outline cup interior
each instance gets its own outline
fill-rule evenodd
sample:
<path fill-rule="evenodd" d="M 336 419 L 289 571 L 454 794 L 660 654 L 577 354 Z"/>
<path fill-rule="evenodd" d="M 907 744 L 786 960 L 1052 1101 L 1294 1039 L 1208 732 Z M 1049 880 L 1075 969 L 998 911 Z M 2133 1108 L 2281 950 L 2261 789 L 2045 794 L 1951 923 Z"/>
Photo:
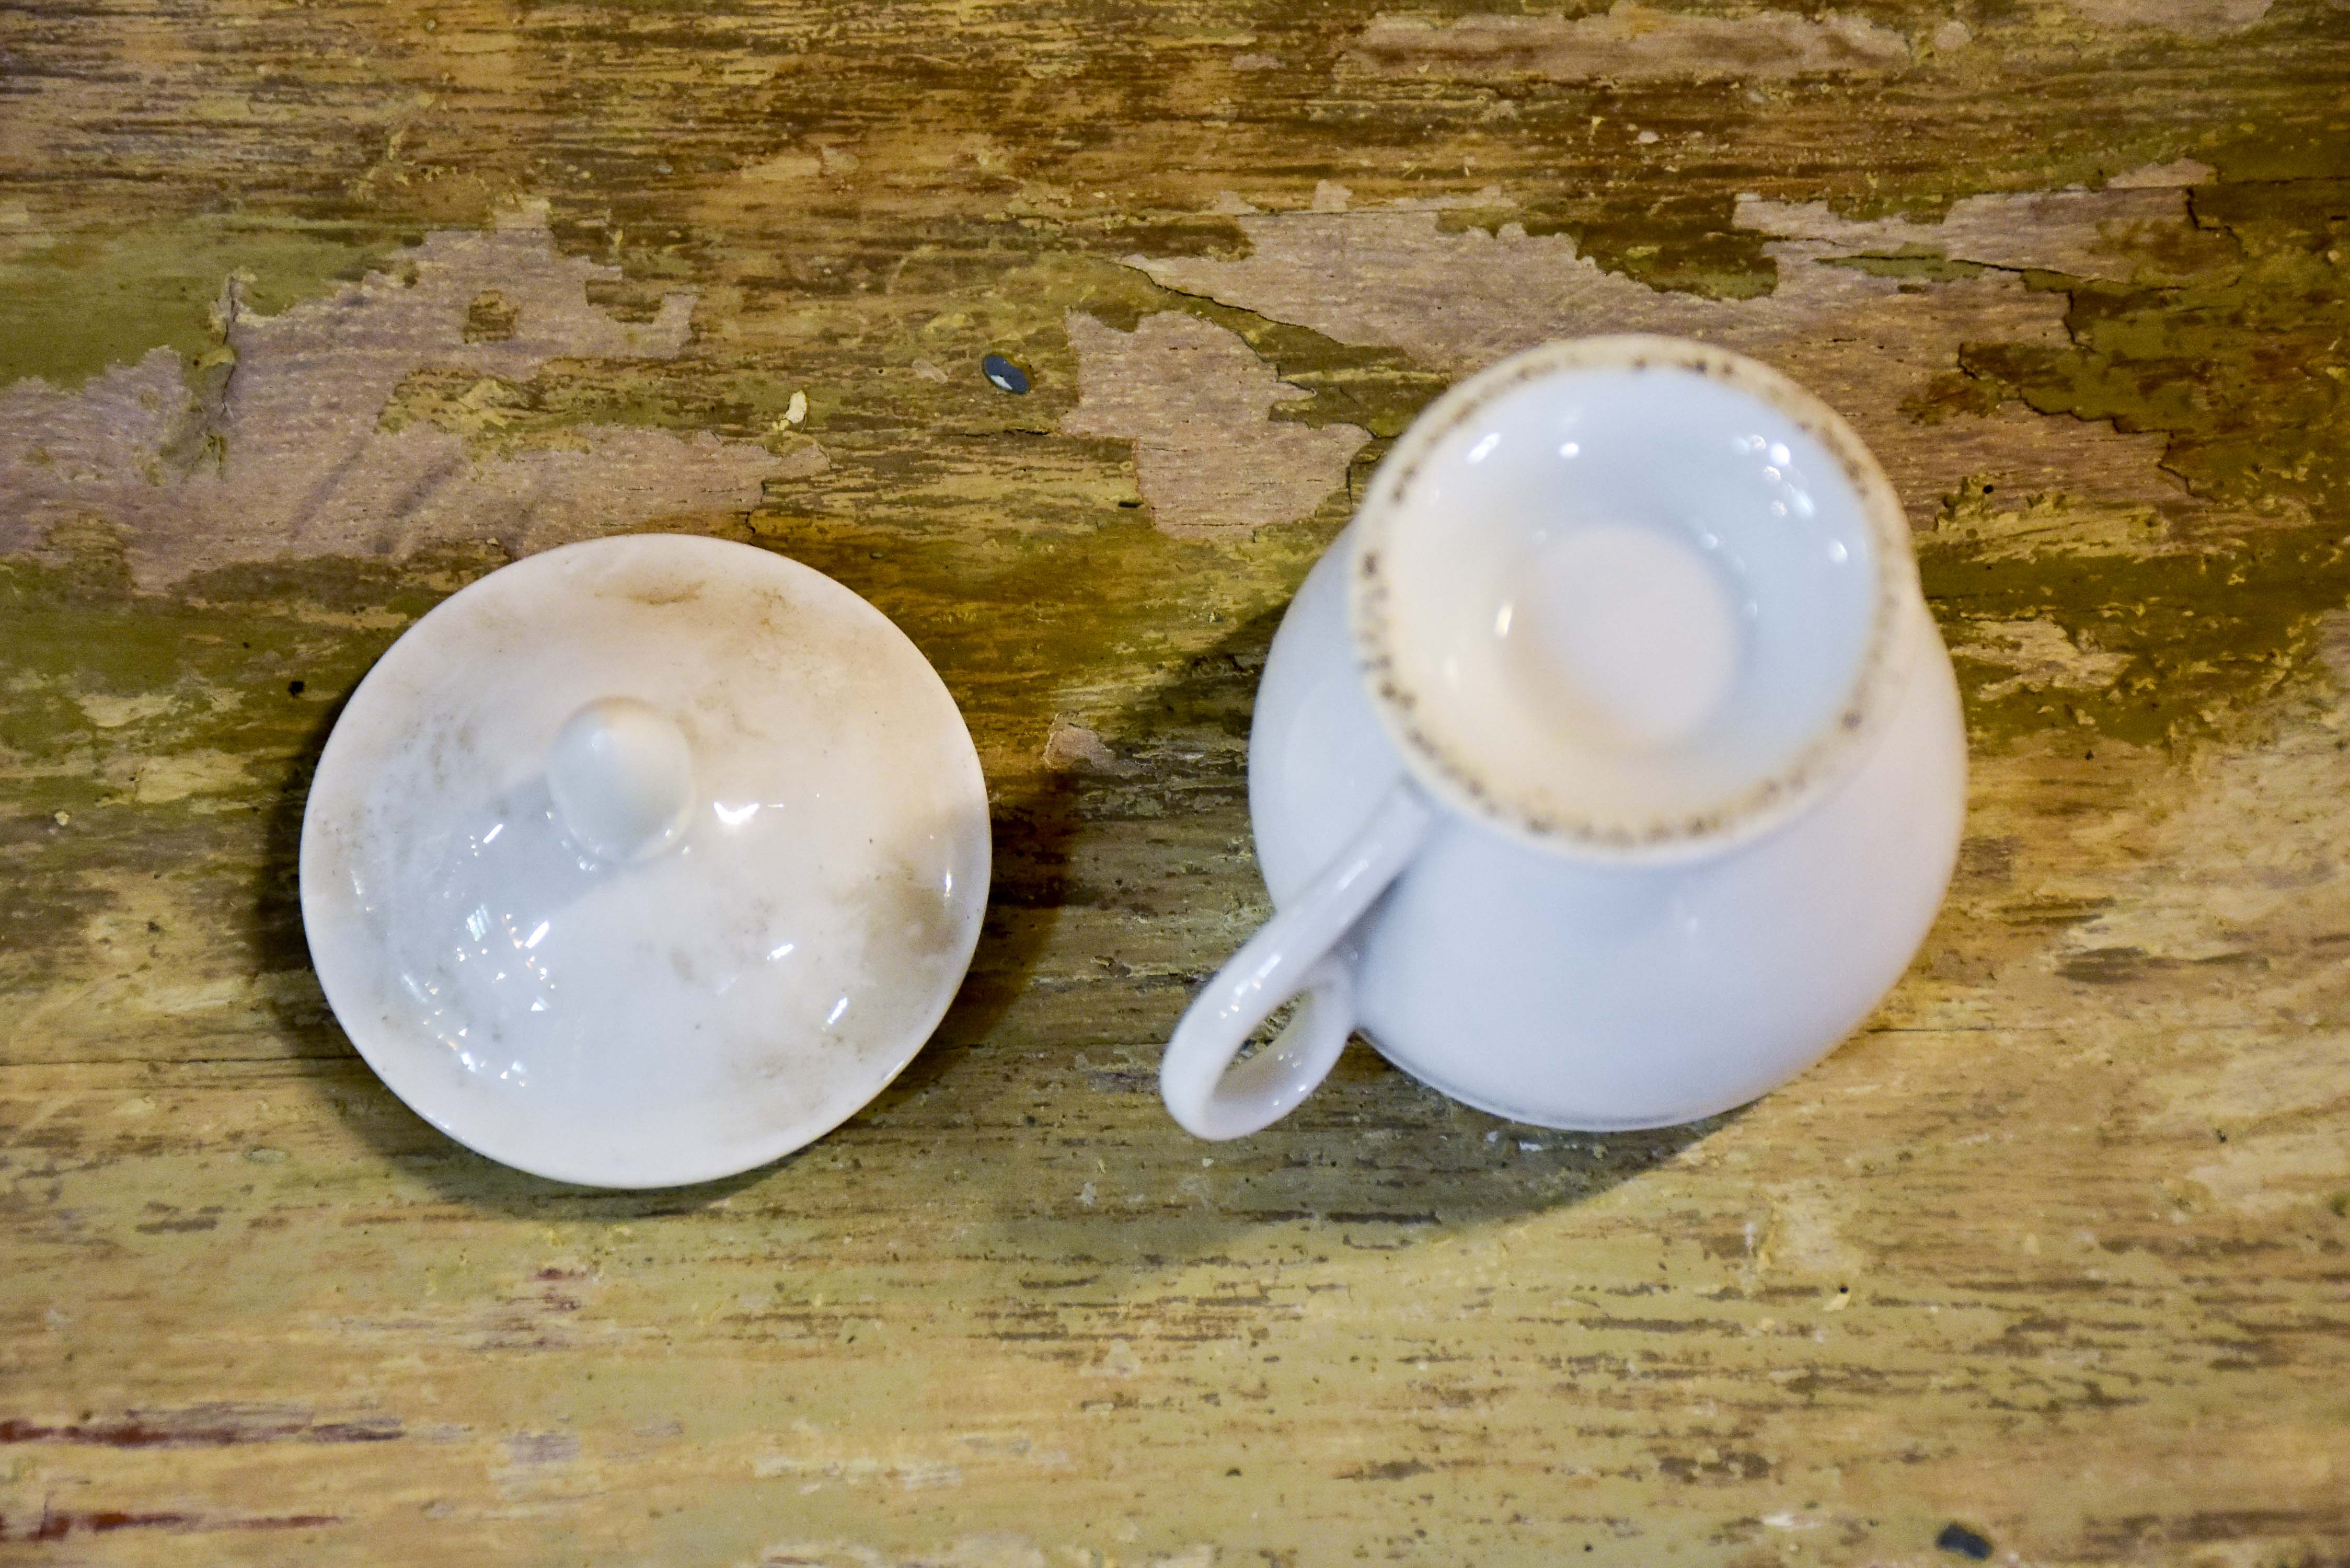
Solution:
<path fill-rule="evenodd" d="M 1619 853 L 1689 847 L 1758 828 L 1822 778 L 1883 706 L 1892 624 L 1913 566 L 1898 506 L 1857 439 L 1817 400 L 1764 368 L 1700 346 L 1623 339 L 1562 345 L 1510 361 L 1446 396 L 1401 442 L 1375 483 L 1358 529 L 1352 609 L 1357 642 L 1380 707 L 1414 764 L 1439 791 L 1528 836 Z"/>

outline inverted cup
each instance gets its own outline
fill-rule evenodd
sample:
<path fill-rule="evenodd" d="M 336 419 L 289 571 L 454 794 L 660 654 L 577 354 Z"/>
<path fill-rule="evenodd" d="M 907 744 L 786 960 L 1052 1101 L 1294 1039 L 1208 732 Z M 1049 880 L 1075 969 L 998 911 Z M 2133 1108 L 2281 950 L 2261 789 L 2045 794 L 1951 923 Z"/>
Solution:
<path fill-rule="evenodd" d="M 1383 462 L 1350 531 L 1303 587 L 1269 655 L 1251 754 L 1253 815 L 1279 910 L 1196 995 L 1161 1060 L 1161 1094 L 1178 1122 L 1204 1138 L 1240 1137 L 1284 1116 L 1322 1079 L 1358 1023 L 1408 1071 L 1472 1103 L 1547 1126 L 1655 1126 L 1748 1099 L 1824 1052 L 1871 1006 L 1915 950 L 1948 877 L 1963 805 L 1963 734 L 1955 692 L 1919 592 L 1905 518 L 1883 472 L 1843 420 L 1783 376 L 1741 357 L 1687 341 L 1631 336 L 1552 344 L 1508 359 L 1439 398 Z M 1294 995 L 1303 1003 L 1271 1044 L 1235 1066 L 1251 1033 Z M 1312 781 L 1307 827 L 1293 799 L 1299 776 Z M 1268 711 L 1286 737 L 1265 745 Z"/>

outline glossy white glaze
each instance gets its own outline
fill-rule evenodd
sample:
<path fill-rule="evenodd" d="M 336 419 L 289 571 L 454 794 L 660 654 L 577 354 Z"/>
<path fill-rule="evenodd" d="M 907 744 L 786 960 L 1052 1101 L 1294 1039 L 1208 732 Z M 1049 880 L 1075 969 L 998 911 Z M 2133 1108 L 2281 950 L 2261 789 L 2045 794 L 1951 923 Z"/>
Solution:
<path fill-rule="evenodd" d="M 691 749 L 676 723 L 651 705 L 629 697 L 603 697 L 586 703 L 559 729 L 546 761 L 546 783 L 560 825 L 573 841 L 600 858 L 622 863 L 645 858 L 678 846 L 689 827 L 697 804 Z"/>
<path fill-rule="evenodd" d="M 1786 378 L 1739 355 L 1671 338 L 1619 336 L 1545 345 L 1503 361 L 1449 391 L 1422 413 L 1378 469 L 1354 526 L 1348 630 L 1380 718 L 1428 790 L 1455 809 L 1538 844 L 1586 856 L 1643 859 L 1711 852 L 1794 815 L 1848 766 L 1898 700 L 1907 618 L 1923 613 L 1906 521 L 1889 484 L 1845 421 Z"/>
<path fill-rule="evenodd" d="M 1954 680 L 1938 639 L 1921 618 L 1908 641 L 1909 677 L 1896 711 L 1862 763 L 1811 810 L 1761 838 L 1714 857 L 1653 865 L 1614 864 L 1547 853 L 1452 813 L 1443 816 L 1381 902 L 1344 940 L 1359 1028 L 1397 1065 L 1459 1099 L 1535 1125 L 1596 1129 L 1673 1124 L 1739 1106 L 1803 1071 L 1859 1023 L 1899 976 L 1935 917 L 1956 853 L 1964 807 L 1964 735 Z M 1402 759 L 1379 727 L 1344 648 L 1344 543 L 1314 569 L 1280 630 L 1259 692 L 1251 750 L 1251 801 L 1259 859 L 1277 909 L 1287 909 L 1406 778 Z"/>
<path fill-rule="evenodd" d="M 1805 777 L 1798 808 L 1768 807 L 1760 824 L 1735 812 L 1644 855 L 1527 834 L 1519 823 L 1460 807 L 1381 711 L 1383 670 L 1359 662 L 1348 600 L 1367 529 L 1359 519 L 1311 572 L 1274 639 L 1257 699 L 1250 756 L 1251 806 L 1260 862 L 1279 913 L 1205 989 L 1170 1042 L 1161 1084 L 1176 1118 L 1201 1137 L 1235 1137 L 1286 1114 L 1336 1055 L 1328 1040 L 1353 1023 L 1403 1070 L 1469 1104 L 1534 1125 L 1599 1130 L 1670 1125 L 1733 1108 L 1801 1072 L 1859 1023 L 1898 979 L 1932 922 L 1956 857 L 1965 803 L 1964 730 L 1954 680 L 1907 560 L 1878 558 L 1894 640 L 1874 655 L 1848 654 L 1841 682 L 1882 705 L 1826 771 Z M 1557 708 L 1516 701 L 1485 730 L 1449 730 L 1456 754 L 1513 768 L 1538 750 L 1519 732 Z M 1482 616 L 1541 592 L 1540 574 L 1495 572 L 1465 559 L 1420 568 L 1445 593 L 1482 572 L 1492 587 Z M 1237 1040 L 1309 978 L 1316 992 L 1275 1045 L 1225 1073 Z M 1688 691 L 1710 677 L 1703 646 L 1674 672 L 1635 669 L 1622 690 Z M 1752 672 L 1742 668 L 1717 701 L 1756 701 Z M 1344 867 L 1394 867 L 1393 876 L 1336 882 Z M 1705 640 L 1704 595 L 1679 594 Z M 1814 723 L 1835 726 L 1849 704 L 1817 704 Z M 1718 723 L 1691 700 L 1676 723 Z M 1752 620 L 1737 640 L 1744 659 L 1757 644 Z M 1733 576 L 1731 596 L 1771 591 Z M 1671 464 L 1678 436 L 1646 455 Z M 1569 711 L 1564 722 L 1587 736 L 1591 716 Z M 1677 588 L 1677 565 L 1646 579 Z M 1866 587 L 1846 607 L 1874 602 Z"/>
<path fill-rule="evenodd" d="M 818 1137 L 868 1102 L 918 1051 L 951 1000 L 976 942 L 990 868 L 986 791 L 955 703 L 920 652 L 873 607 L 818 572 L 751 546 L 670 535 L 600 540 L 534 556 L 473 584 L 423 618 L 369 672 L 339 718 L 314 781 L 304 827 L 301 895 L 313 960 L 339 1022 L 385 1083 L 437 1127 L 493 1158 L 555 1179 L 618 1188 L 711 1179 L 769 1161 Z"/>
<path fill-rule="evenodd" d="M 1283 1116 L 1314 1089 L 1335 1064 L 1357 1020 L 1351 961 L 1339 944 L 1419 852 L 1439 815 L 1414 789 L 1391 789 L 1373 802 L 1373 815 L 1331 850 L 1279 919 L 1261 929 L 1197 997 L 1161 1064 L 1162 1096 L 1181 1124 L 1202 1137 L 1241 1137 Z M 1273 1042 L 1237 1065 L 1231 1064 L 1234 1047 L 1292 995 L 1302 997 L 1298 1012 Z"/>

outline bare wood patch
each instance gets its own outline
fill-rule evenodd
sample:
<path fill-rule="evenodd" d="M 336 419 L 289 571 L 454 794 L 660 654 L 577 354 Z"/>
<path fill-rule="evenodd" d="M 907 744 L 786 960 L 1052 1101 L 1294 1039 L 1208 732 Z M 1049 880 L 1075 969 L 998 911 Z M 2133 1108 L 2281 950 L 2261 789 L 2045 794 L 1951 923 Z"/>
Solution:
<path fill-rule="evenodd" d="M 1065 433 L 1134 441 L 1138 480 L 1159 528 L 1178 536 L 1205 536 L 1295 520 L 1310 513 L 1343 481 L 1349 461 L 1370 437 L 1351 424 L 1314 427 L 1269 418 L 1275 404 L 1304 400 L 1310 394 L 1281 381 L 1238 335 L 1190 315 L 1173 311 L 1148 317 L 1130 333 L 1121 333 L 1082 311 L 1072 311 L 1066 323 L 1079 360 L 1079 402 L 1060 421 Z"/>
<path fill-rule="evenodd" d="M 2067 0 L 2070 10 L 2084 19 L 2106 27 L 2151 27 L 2195 36 L 2216 36 L 2241 31 L 2265 18 L 2273 0 Z"/>
<path fill-rule="evenodd" d="M 631 526 L 665 514 L 744 509 L 758 504 L 762 482 L 820 470 L 821 453 L 778 459 L 759 443 L 616 426 L 579 425 L 563 450 L 535 450 L 475 460 L 460 432 L 420 423 L 384 429 L 383 411 L 416 370 L 441 367 L 511 380 L 556 359 L 672 359 L 688 343 L 693 296 L 671 293 L 650 322 L 622 322 L 588 302 L 588 285 L 617 277 L 619 270 L 556 253 L 538 208 L 512 214 L 492 232 L 437 232 L 390 269 L 275 317 L 251 316 L 225 299 L 225 379 L 192 397 L 176 355 L 161 348 L 70 393 L 31 379 L 0 392 L 0 552 L 35 551 L 57 525 L 95 514 L 120 526 L 135 580 L 151 588 L 218 565 L 326 556 L 404 556 L 432 543 L 492 539 L 522 553 Z"/>
<path fill-rule="evenodd" d="M 2189 517 L 2205 507 L 2159 466 L 2166 440 L 2014 407 L 1951 410 L 1923 424 L 1901 407 L 1957 370 L 1960 345 L 1992 341 L 2054 349 L 2066 346 L 2064 296 L 2027 286 L 2022 269 L 2076 267 L 2126 276 L 2137 246 L 2196 241 L 2181 188 L 2158 186 L 1970 199 L 1943 223 L 1842 221 L 1822 208 L 1742 199 L 1735 221 L 1767 235 L 1779 282 L 1768 296 L 1734 301 L 1656 288 L 1597 265 L 1567 234 L 1529 235 L 1520 223 L 1446 232 L 1439 213 L 1420 207 L 1232 213 L 1253 246 L 1245 258 L 1128 257 L 1161 285 L 1313 329 L 1347 344 L 1398 348 L 1428 366 L 1461 374 L 1548 339 L 1615 332 L 1653 332 L 1710 340 L 1771 362 L 1814 388 L 1851 420 L 1884 462 L 1916 524 L 1926 524 L 1966 475 L 2069 491 L 2102 504 Z M 1866 263 L 1904 250 L 1968 265 L 1944 276 L 1919 278 Z"/>
<path fill-rule="evenodd" d="M 1663 81 L 1877 74 L 1908 65 L 1911 49 L 1903 36 L 1858 16 L 1831 13 L 1815 21 L 1793 12 L 1767 11 L 1733 18 L 1685 15 L 1621 0 L 1605 13 L 1582 16 L 1470 16 L 1446 25 L 1408 16 L 1378 16 L 1361 33 L 1346 61 L 1366 74 L 1466 79 L 1532 78 L 1555 81 Z"/>

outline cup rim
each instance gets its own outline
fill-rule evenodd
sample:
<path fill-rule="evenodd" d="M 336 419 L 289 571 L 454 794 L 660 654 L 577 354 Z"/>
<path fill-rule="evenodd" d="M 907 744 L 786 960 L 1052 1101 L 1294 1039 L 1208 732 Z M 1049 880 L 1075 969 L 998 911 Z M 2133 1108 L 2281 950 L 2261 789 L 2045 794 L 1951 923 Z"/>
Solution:
<path fill-rule="evenodd" d="M 1758 836 L 1814 801 L 1858 761 L 1897 705 L 1908 666 L 1901 655 L 1909 607 L 1921 603 L 1911 533 L 1898 497 L 1877 460 L 1842 416 L 1792 379 L 1750 358 L 1699 342 L 1654 335 L 1613 335 L 1549 342 L 1512 356 L 1450 389 L 1421 412 L 1375 471 L 1354 523 L 1348 576 L 1348 624 L 1357 670 L 1379 720 L 1418 782 L 1457 811 L 1539 849 L 1607 860 L 1689 858 Z M 1533 381 L 1614 370 L 1693 373 L 1756 398 L 1816 441 L 1840 468 L 1872 537 L 1877 589 L 1866 637 L 1836 713 L 1782 767 L 1699 811 L 1619 819 L 1576 813 L 1490 780 L 1476 763 L 1418 720 L 1423 699 L 1395 656 L 1391 575 L 1382 570 L 1407 493 L 1445 438 L 1488 406 Z"/>

